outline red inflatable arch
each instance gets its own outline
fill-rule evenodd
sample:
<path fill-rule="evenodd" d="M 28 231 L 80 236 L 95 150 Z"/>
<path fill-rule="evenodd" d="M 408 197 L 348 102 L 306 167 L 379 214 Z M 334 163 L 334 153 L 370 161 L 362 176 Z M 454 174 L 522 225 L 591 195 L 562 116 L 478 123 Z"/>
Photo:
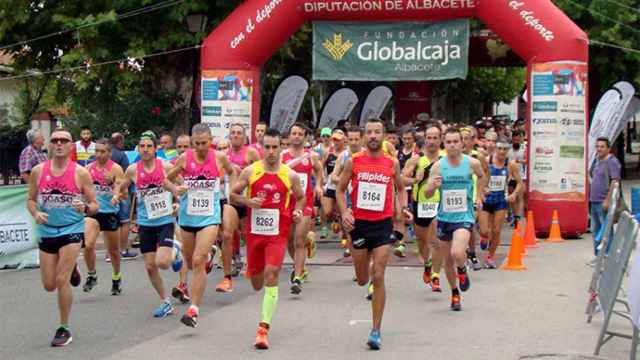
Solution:
<path fill-rule="evenodd" d="M 202 71 L 215 70 L 243 70 L 251 77 L 254 89 L 259 89 L 260 67 L 307 21 L 438 21 L 465 18 L 478 18 L 506 42 L 528 65 L 528 84 L 535 65 L 553 62 L 578 63 L 583 67 L 588 61 L 588 39 L 586 34 L 549 0 L 309 0 L 247 0 L 240 6 L 206 38 L 201 54 Z M 566 235 L 578 235 L 585 232 L 587 225 L 587 205 L 586 156 L 584 169 L 578 169 L 585 174 L 585 183 L 578 186 L 577 193 L 567 197 L 529 192 L 529 208 L 534 211 L 537 233 L 544 235 L 548 232 L 553 209 L 559 210 L 561 231 Z M 253 126 L 258 121 L 260 97 L 259 90 L 251 93 Z M 529 104 L 528 119 L 531 124 L 531 91 L 529 91 Z M 584 125 L 587 130 L 587 110 L 585 106 Z M 532 139 L 531 126 L 529 126 L 529 139 Z M 587 139 L 585 130 L 584 144 L 586 148 Z M 584 85 L 585 100 L 587 89 Z"/>

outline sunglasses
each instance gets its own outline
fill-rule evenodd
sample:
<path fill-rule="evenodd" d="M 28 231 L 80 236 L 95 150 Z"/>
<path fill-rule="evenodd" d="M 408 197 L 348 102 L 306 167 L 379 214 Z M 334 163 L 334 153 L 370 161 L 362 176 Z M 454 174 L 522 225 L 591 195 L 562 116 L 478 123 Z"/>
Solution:
<path fill-rule="evenodd" d="M 67 144 L 72 141 L 71 140 L 67 138 L 52 138 L 50 141 L 51 144 Z"/>

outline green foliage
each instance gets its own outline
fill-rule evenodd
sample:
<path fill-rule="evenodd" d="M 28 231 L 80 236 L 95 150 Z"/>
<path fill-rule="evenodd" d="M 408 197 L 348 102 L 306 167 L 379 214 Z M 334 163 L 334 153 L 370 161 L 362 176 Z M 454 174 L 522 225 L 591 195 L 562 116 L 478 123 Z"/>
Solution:
<path fill-rule="evenodd" d="M 0 126 L 0 150 L 4 151 L 9 150 L 17 150 L 22 148 L 26 141 L 26 133 L 28 128 L 24 126 Z"/>

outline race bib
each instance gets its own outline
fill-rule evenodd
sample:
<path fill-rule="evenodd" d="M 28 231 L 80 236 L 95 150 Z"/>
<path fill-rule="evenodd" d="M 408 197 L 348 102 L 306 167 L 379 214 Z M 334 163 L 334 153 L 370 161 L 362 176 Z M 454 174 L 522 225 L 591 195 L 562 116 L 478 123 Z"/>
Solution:
<path fill-rule="evenodd" d="M 443 200 L 443 208 L 444 212 L 451 213 L 455 213 L 466 212 L 468 208 L 467 203 L 467 191 L 463 189 L 464 190 L 445 190 L 442 192 Z"/>
<path fill-rule="evenodd" d="M 188 200 L 187 213 L 188 215 L 197 216 L 213 216 L 215 211 L 213 204 L 215 191 L 211 189 L 190 189 L 187 193 L 187 202 Z"/>
<path fill-rule="evenodd" d="M 383 211 L 385 203 L 386 197 L 386 185 L 366 182 L 360 182 L 358 186 L 357 201 L 357 207 L 361 209 L 375 211 Z"/>
<path fill-rule="evenodd" d="M 505 190 L 506 178 L 506 176 L 491 176 L 489 182 L 489 190 L 492 192 L 500 192 Z"/>
<path fill-rule="evenodd" d="M 172 206 L 172 194 L 166 191 L 161 192 L 156 194 L 148 195 L 144 197 L 144 203 L 148 218 L 151 220 L 166 216 L 171 215 L 173 211 Z"/>
<path fill-rule="evenodd" d="M 299 177 L 301 186 L 303 191 L 306 192 L 307 188 L 308 180 L 308 174 L 304 173 L 297 173 Z"/>
<path fill-rule="evenodd" d="M 432 203 L 424 202 L 422 203 L 418 203 L 418 218 L 432 218 L 436 217 L 438 210 L 438 203 Z"/>
<path fill-rule="evenodd" d="M 279 235 L 279 213 L 278 209 L 252 209 L 251 224 L 251 233 L 258 235 Z"/>

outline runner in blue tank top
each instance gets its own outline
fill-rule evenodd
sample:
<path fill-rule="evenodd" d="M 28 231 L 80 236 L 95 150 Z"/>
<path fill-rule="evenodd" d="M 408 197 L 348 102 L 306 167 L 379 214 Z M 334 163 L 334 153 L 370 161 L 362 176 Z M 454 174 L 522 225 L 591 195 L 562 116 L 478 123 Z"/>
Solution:
<path fill-rule="evenodd" d="M 440 192 L 440 203 L 437 216 L 438 224 L 438 235 L 441 253 L 444 258 L 445 273 L 452 291 L 451 309 L 457 311 L 461 310 L 460 295 L 458 287 L 459 281 L 460 290 L 465 291 L 470 287 L 470 281 L 465 264 L 466 260 L 466 251 L 475 219 L 473 204 L 473 174 L 477 179 L 477 185 L 476 200 L 480 205 L 484 199 L 484 189 L 486 185 L 486 178 L 480 161 L 462 153 L 463 145 L 460 130 L 450 127 L 445 133 L 444 141 L 447 155 L 436 163 L 431 170 L 428 184 L 424 195 L 430 198 L 438 188 Z"/>
<path fill-rule="evenodd" d="M 60 317 L 60 324 L 51 343 L 53 347 L 65 346 L 73 342 L 69 324 L 69 319 L 73 298 L 72 288 L 68 285 L 79 286 L 81 278 L 76 262 L 84 235 L 84 214 L 94 214 L 98 209 L 95 191 L 88 171 L 71 160 L 70 155 L 73 145 L 71 134 L 65 130 L 56 130 L 51 135 L 49 151 L 51 159 L 33 168 L 30 177 L 27 204 L 27 209 L 36 221 L 39 238 L 39 260 L 42 283 L 45 290 L 49 292 L 57 291 L 58 306 Z"/>
<path fill-rule="evenodd" d="M 482 227 L 481 230 L 482 236 L 489 239 L 489 247 L 487 256 L 485 259 L 485 267 L 489 269 L 496 269 L 495 254 L 500 241 L 501 228 L 504 222 L 509 205 L 515 202 L 522 188 L 522 182 L 519 169 L 517 162 L 507 158 L 507 154 L 510 146 L 506 139 L 501 138 L 497 141 L 494 153 L 489 159 L 489 172 L 488 187 L 487 191 L 480 215 Z M 514 192 L 507 196 L 507 191 L 508 179 L 513 179 L 516 183 Z"/>

